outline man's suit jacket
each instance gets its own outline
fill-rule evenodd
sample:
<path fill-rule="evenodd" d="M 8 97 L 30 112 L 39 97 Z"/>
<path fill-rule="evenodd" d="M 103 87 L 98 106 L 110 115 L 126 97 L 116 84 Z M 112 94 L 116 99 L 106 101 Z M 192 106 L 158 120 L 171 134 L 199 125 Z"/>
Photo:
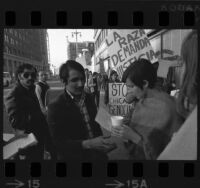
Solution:
<path fill-rule="evenodd" d="M 47 117 L 49 126 L 53 141 L 55 145 L 57 152 L 58 159 L 65 160 L 84 160 L 107 159 L 107 155 L 102 152 L 97 151 L 92 149 L 83 149 L 82 145 L 82 141 L 88 139 L 87 135 L 89 134 L 79 108 L 74 102 L 72 98 L 68 95 L 65 90 L 56 100 L 48 105 L 48 113 Z M 85 102 L 88 112 L 90 119 L 90 123 L 92 131 L 95 138 L 103 134 L 99 125 L 95 120 L 95 118 L 97 111 L 95 104 L 94 98 L 90 94 L 86 94 Z"/>
<path fill-rule="evenodd" d="M 4 101 L 6 110 L 8 114 L 9 119 L 11 126 L 15 129 L 23 130 L 28 134 L 32 132 L 35 136 L 38 142 L 39 143 L 35 146 L 30 147 L 26 149 L 27 153 L 27 160 L 30 156 L 30 159 L 34 159 L 34 156 L 38 156 L 41 158 L 43 158 L 44 143 L 46 148 L 49 152 L 53 152 L 52 144 L 46 119 L 41 110 L 40 107 L 37 97 L 35 93 L 35 86 L 34 86 L 28 90 L 23 87 L 20 83 L 16 83 L 16 84 L 10 91 L 7 96 L 6 96 Z M 31 152 L 30 151 L 35 148 L 36 149 Z"/>

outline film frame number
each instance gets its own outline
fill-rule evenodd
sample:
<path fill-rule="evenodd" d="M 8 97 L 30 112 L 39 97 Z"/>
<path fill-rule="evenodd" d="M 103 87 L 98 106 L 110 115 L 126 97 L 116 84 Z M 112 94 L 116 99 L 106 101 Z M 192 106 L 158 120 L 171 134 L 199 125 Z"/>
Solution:
<path fill-rule="evenodd" d="M 33 179 L 35 180 L 28 180 L 28 188 L 40 188 L 40 180 L 39 180 Z"/>
<path fill-rule="evenodd" d="M 126 184 L 128 188 L 148 188 L 148 186 L 146 180 L 144 179 L 138 180 L 140 179 L 130 179 L 132 180 L 128 180 L 127 179 Z"/>

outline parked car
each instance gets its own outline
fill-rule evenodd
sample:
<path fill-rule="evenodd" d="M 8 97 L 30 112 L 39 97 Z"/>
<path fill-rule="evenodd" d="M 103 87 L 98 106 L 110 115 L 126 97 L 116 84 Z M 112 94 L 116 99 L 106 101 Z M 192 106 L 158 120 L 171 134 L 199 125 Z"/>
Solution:
<path fill-rule="evenodd" d="M 11 83 L 12 79 L 10 73 L 8 72 L 3 72 L 3 86 L 4 86 L 8 87 Z"/>

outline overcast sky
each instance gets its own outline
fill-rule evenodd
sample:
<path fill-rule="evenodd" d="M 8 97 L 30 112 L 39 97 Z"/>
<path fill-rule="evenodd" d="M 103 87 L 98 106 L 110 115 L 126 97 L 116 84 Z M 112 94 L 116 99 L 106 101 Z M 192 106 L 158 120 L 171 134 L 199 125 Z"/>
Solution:
<path fill-rule="evenodd" d="M 53 66 L 59 67 L 61 63 L 62 63 L 68 59 L 67 54 L 67 42 L 66 36 L 68 36 L 68 40 L 71 42 L 75 42 L 76 40 L 75 34 L 73 38 L 71 33 L 76 31 L 75 29 L 49 29 L 47 30 L 49 37 L 49 42 L 50 58 L 50 62 L 48 63 L 55 65 Z M 81 38 L 79 34 L 78 37 L 78 42 L 89 41 L 94 41 L 93 36 L 94 38 L 94 30 L 92 29 L 78 29 L 77 31 L 80 32 L 81 32 Z"/>

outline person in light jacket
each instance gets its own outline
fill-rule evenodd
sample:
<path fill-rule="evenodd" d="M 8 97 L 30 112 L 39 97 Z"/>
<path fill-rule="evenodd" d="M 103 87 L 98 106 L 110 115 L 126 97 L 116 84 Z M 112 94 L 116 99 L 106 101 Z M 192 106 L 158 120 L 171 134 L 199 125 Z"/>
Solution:
<path fill-rule="evenodd" d="M 129 151 L 130 159 L 137 160 L 148 160 L 153 159 L 155 160 L 164 149 L 169 142 L 174 132 L 178 130 L 183 120 L 176 111 L 175 100 L 171 96 L 164 92 L 155 89 L 155 85 L 157 77 L 156 70 L 153 66 L 151 62 L 145 59 L 138 59 L 126 69 L 123 75 L 122 80 L 127 86 L 126 102 L 130 104 L 135 103 L 134 107 L 125 118 L 122 126 L 117 127 L 112 129 L 112 134 L 122 138 L 129 141 L 125 145 Z"/>

